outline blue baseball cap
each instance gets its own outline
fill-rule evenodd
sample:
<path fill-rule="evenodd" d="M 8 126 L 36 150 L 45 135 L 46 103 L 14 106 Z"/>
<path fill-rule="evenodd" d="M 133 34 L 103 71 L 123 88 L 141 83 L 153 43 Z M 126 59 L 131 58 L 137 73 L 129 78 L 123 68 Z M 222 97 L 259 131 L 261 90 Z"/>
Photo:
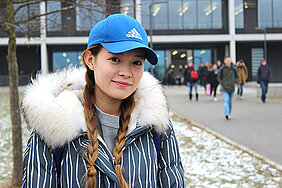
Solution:
<path fill-rule="evenodd" d="M 145 48 L 145 56 L 148 61 L 153 65 L 157 64 L 158 60 L 157 56 L 154 50 L 148 47 L 148 40 L 147 35 L 145 30 L 139 22 L 133 18 L 129 16 L 121 14 L 114 14 L 109 16 L 105 19 L 99 22 L 90 30 L 87 48 L 88 49 L 97 44 L 101 44 L 105 49 L 112 53 L 120 53 L 139 48 Z"/>

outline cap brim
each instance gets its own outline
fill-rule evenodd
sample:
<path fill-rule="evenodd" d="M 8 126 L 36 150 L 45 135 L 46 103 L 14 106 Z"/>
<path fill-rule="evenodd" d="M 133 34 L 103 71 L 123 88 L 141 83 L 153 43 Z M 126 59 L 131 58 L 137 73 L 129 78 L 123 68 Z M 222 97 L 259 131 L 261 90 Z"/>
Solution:
<path fill-rule="evenodd" d="M 138 42 L 132 41 L 118 41 L 120 42 L 105 43 L 101 43 L 102 46 L 110 52 L 113 53 L 120 53 L 132 50 L 134 49 L 143 48 L 145 49 L 145 57 L 152 65 L 156 65 L 158 61 L 157 55 L 156 54 L 152 49 L 145 45 Z"/>

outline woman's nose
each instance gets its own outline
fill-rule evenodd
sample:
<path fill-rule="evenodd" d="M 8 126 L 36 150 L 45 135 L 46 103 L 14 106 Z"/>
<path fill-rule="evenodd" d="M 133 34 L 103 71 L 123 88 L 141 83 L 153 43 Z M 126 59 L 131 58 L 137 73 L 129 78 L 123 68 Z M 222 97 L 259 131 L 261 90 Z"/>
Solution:
<path fill-rule="evenodd" d="M 124 67 L 120 70 L 119 71 L 119 75 L 125 78 L 129 78 L 132 77 L 132 73 L 129 67 Z"/>

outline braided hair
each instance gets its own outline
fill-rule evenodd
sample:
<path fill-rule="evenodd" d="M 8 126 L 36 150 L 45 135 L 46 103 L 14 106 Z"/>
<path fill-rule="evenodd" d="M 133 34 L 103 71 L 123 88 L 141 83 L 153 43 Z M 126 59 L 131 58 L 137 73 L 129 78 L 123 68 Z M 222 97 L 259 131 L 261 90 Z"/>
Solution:
<path fill-rule="evenodd" d="M 89 141 L 88 147 L 88 151 L 84 154 L 84 158 L 88 161 L 88 168 L 86 174 L 86 187 L 91 188 L 96 187 L 96 170 L 94 166 L 96 161 L 98 157 L 98 146 L 99 144 L 98 139 L 98 135 L 97 124 L 98 120 L 95 114 L 95 84 L 94 71 L 92 70 L 84 63 L 87 70 L 85 75 L 85 79 L 86 83 L 83 93 L 84 103 L 84 111 L 87 128 L 87 134 Z M 129 187 L 123 176 L 123 170 L 120 163 L 123 152 L 122 149 L 125 143 L 125 136 L 128 130 L 128 126 L 130 119 L 130 115 L 135 107 L 134 96 L 135 92 L 127 98 L 122 100 L 119 110 L 120 108 L 119 128 L 114 150 L 113 152 L 114 156 L 115 172 L 119 181 L 120 187 L 125 188 Z M 101 45 L 97 45 L 89 49 L 92 55 L 96 56 L 102 47 Z"/>

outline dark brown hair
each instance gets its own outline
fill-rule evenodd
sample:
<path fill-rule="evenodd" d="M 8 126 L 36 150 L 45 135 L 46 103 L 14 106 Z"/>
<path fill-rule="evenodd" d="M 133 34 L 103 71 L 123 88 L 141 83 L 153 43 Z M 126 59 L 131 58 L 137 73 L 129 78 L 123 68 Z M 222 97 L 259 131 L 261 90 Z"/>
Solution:
<path fill-rule="evenodd" d="M 88 68 L 88 66 L 84 63 L 87 70 L 85 75 L 85 79 L 86 83 L 83 94 L 84 100 L 84 111 L 87 128 L 87 135 L 89 140 L 88 149 L 84 156 L 88 162 L 88 168 L 86 174 L 86 186 L 89 188 L 97 187 L 96 184 L 96 170 L 94 166 L 95 162 L 98 157 L 98 144 L 99 146 L 98 137 L 98 131 L 96 127 L 98 120 L 95 114 L 95 90 L 94 88 L 95 84 L 94 71 Z M 128 130 L 128 125 L 130 120 L 130 116 L 135 106 L 134 97 L 134 93 L 132 94 L 121 102 L 120 109 L 119 128 L 114 150 L 113 152 L 114 156 L 115 170 L 121 188 L 127 188 L 128 186 L 123 176 L 123 170 L 120 163 L 121 157 L 123 153 L 122 149 L 125 143 L 125 136 Z M 100 44 L 89 49 L 92 55 L 96 56 L 102 47 Z"/>

